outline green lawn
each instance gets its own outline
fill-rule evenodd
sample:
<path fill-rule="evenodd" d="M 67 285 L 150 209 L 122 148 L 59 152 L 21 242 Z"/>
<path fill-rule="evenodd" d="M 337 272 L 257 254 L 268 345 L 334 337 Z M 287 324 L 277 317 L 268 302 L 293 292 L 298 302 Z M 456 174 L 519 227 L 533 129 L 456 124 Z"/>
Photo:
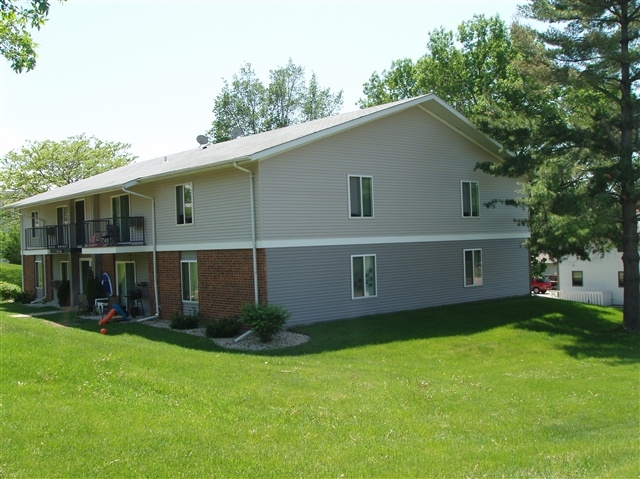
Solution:
<path fill-rule="evenodd" d="M 622 332 L 619 310 L 533 297 L 437 308 L 296 328 L 312 336 L 308 343 L 293 348 L 262 353 L 229 352 L 216 347 L 211 340 L 139 324 L 109 323 L 109 335 L 100 335 L 95 321 L 75 319 L 75 313 L 62 313 L 40 319 L 11 317 L 28 307 L 0 303 L 1 406 L 0 477 L 109 477 L 394 478 L 628 478 L 640 476 L 640 338 Z"/>
<path fill-rule="evenodd" d="M 21 277 L 22 273 L 22 266 L 1 262 L 0 263 L 0 282 L 2 281 L 10 283 L 17 285 L 21 287 L 22 283 Z"/>

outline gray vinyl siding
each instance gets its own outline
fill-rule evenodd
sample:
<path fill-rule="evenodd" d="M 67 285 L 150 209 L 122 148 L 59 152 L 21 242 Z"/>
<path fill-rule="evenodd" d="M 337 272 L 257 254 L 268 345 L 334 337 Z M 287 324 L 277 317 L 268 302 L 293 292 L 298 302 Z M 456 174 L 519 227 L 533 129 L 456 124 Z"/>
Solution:
<path fill-rule="evenodd" d="M 484 241 L 469 241 L 318 247 L 278 248 L 267 250 L 267 279 L 270 303 L 283 305 L 292 313 L 290 324 L 340 319 L 381 313 L 415 309 L 434 306 L 529 294 L 528 253 L 521 245 L 521 240 L 490 240 Z M 351 299 L 351 255 L 376 254 L 377 297 Z M 482 249 L 483 273 L 483 286 L 464 287 L 463 260 L 463 249 Z"/>
<path fill-rule="evenodd" d="M 154 184 L 156 199 L 156 215 L 159 247 L 170 245 L 182 249 L 188 249 L 189 245 L 208 243 L 215 250 L 216 243 L 247 242 L 251 241 L 251 222 L 249 192 L 249 175 L 229 167 L 214 170 L 210 173 L 200 173 L 196 176 L 187 176 L 164 181 Z M 175 186 L 191 182 L 193 186 L 193 224 L 185 224 L 181 225 L 176 223 L 176 209 Z"/>
<path fill-rule="evenodd" d="M 499 206 L 491 210 L 481 206 L 480 218 L 463 218 L 461 212 L 461 180 L 478 181 L 481 203 L 496 198 L 514 198 L 517 186 L 513 179 L 492 177 L 474 169 L 478 162 L 493 159 L 486 152 L 418 108 L 407 111 L 345 132 L 261 162 L 259 174 L 260 221 L 263 240 L 303 238 L 484 233 L 524 233 L 513 221 L 515 217 L 526 217 L 524 212 L 513 207 Z M 349 219 L 347 187 L 347 175 L 373 176 L 374 218 Z"/>

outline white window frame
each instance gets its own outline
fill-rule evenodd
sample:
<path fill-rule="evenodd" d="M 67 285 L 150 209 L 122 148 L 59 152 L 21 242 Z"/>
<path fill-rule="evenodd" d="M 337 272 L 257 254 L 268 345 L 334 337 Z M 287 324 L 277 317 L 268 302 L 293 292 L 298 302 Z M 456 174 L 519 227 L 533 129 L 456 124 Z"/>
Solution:
<path fill-rule="evenodd" d="M 61 205 L 56 207 L 56 224 L 59 225 L 66 225 L 70 224 L 69 209 L 68 205 Z M 63 219 L 63 223 L 58 223 L 58 218 L 59 214 L 58 213 L 59 209 L 63 211 L 62 215 Z"/>
<path fill-rule="evenodd" d="M 377 259 L 375 254 L 362 254 L 358 255 L 350 255 L 350 262 L 351 274 L 350 278 L 352 299 L 355 300 L 377 297 L 378 292 L 377 271 Z M 354 266 L 354 258 L 362 258 L 362 265 L 363 269 L 362 273 L 365 283 L 363 286 L 363 294 L 356 296 L 356 293 L 354 283 L 354 275 L 355 271 Z M 373 258 L 373 264 L 374 268 L 373 275 L 373 285 L 374 291 L 372 295 L 367 291 L 366 282 L 366 273 L 364 270 L 366 267 L 366 258 Z"/>
<path fill-rule="evenodd" d="M 477 287 L 483 285 L 483 254 L 481 248 L 472 248 L 468 249 L 463 249 L 463 270 L 464 274 L 463 277 L 464 287 Z M 472 282 L 470 283 L 467 282 L 467 253 L 471 253 L 472 255 L 471 259 L 473 264 L 474 271 L 472 277 Z M 477 267 L 479 262 L 480 274 L 479 281 L 475 273 Z M 478 252 L 480 255 L 480 260 L 478 263 L 476 256 Z"/>
<path fill-rule="evenodd" d="M 572 287 L 583 288 L 584 286 L 584 271 L 580 270 L 573 270 L 572 269 L 571 274 Z M 579 273 L 580 279 L 579 284 L 575 284 L 577 283 L 577 279 L 575 273 Z"/>
<path fill-rule="evenodd" d="M 186 183 L 176 184 L 174 189 L 175 195 L 175 213 L 176 225 L 182 226 L 189 225 L 193 225 L 195 222 L 194 193 L 194 188 L 192 182 L 184 182 Z M 187 185 L 191 191 L 191 203 L 185 203 L 184 198 L 184 192 Z M 185 209 L 187 206 L 191 206 L 191 222 L 185 222 Z M 178 197 L 178 188 L 181 188 L 181 197 L 182 211 L 179 210 Z M 183 220 L 181 223 L 179 220 L 180 216 L 182 216 Z"/>
<path fill-rule="evenodd" d="M 189 264 L 188 272 L 189 276 L 188 280 L 190 297 L 191 298 L 194 296 L 193 291 L 191 291 L 191 276 L 192 272 L 191 268 L 191 264 L 196 264 L 196 282 L 197 292 L 199 290 L 199 286 L 197 264 L 197 260 L 181 260 L 180 272 L 181 276 L 181 297 L 183 303 L 199 303 L 199 291 L 194 299 L 185 299 L 184 295 L 185 289 L 185 280 L 183 266 L 185 264 Z"/>
<path fill-rule="evenodd" d="M 362 175 L 351 174 L 347 175 L 348 197 L 348 214 L 350 219 L 374 219 L 374 197 L 373 176 L 369 175 Z M 359 194 L 360 206 L 360 214 L 355 216 L 352 212 L 351 197 L 351 178 L 355 178 L 359 179 L 359 186 L 360 190 Z M 370 180 L 371 199 L 370 203 L 371 214 L 366 216 L 364 214 L 364 196 L 363 192 L 362 181 L 365 177 Z"/>
<path fill-rule="evenodd" d="M 480 204 L 479 183 L 478 181 L 462 180 L 460 184 L 461 186 L 461 214 L 463 218 L 475 218 L 480 217 Z M 469 205 L 468 205 L 470 213 L 469 215 L 465 215 L 465 188 L 468 192 Z M 476 205 L 475 211 L 473 205 L 474 207 L 473 194 L 474 190 L 473 185 L 475 185 L 475 191 L 477 196 Z"/>

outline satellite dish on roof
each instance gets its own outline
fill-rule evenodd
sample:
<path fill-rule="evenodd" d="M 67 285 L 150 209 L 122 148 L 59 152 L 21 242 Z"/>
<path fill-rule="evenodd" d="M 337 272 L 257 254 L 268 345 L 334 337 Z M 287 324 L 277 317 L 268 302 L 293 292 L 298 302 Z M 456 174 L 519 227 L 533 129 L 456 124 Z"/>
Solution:
<path fill-rule="evenodd" d="M 199 144 L 205 146 L 203 145 L 207 145 L 209 143 L 209 139 L 207 136 L 203 135 L 198 135 L 196 139 Z"/>
<path fill-rule="evenodd" d="M 232 139 L 235 139 L 239 137 L 243 136 L 243 130 L 239 127 L 234 127 L 230 132 Z"/>

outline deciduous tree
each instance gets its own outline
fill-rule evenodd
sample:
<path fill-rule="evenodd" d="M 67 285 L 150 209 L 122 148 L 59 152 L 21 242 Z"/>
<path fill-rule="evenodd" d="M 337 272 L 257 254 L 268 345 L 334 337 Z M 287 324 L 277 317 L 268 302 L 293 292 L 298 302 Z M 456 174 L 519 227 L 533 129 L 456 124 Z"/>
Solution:
<path fill-rule="evenodd" d="M 331 115 L 337 113 L 342 105 L 342 91 L 334 95 L 330 89 L 324 89 L 319 86 L 316 76 L 312 75 L 309 85 L 306 84 L 304 67 L 294 64 L 290 58 L 287 65 L 270 71 L 269 84 L 264 86 L 255 73 L 250 63 L 245 63 L 230 83 L 225 80 L 222 92 L 215 98 L 213 111 L 214 120 L 208 133 L 215 143 L 229 140 L 234 137 L 234 131 L 241 131 L 243 135 L 249 135 Z"/>
<path fill-rule="evenodd" d="M 0 0 L 0 52 L 10 63 L 12 69 L 18 73 L 31 70 L 36 66 L 36 51 L 37 45 L 34 41 L 31 34 L 32 29 L 39 29 L 46 23 L 49 12 L 50 4 L 49 0 Z M 67 0 L 59 0 L 62 2 Z"/>
<path fill-rule="evenodd" d="M 78 135 L 59 142 L 49 140 L 30 142 L 18 150 L 11 151 L 0 159 L 0 205 L 7 205 L 18 200 L 44 192 L 56 187 L 63 186 L 127 164 L 137 158 L 128 152 L 131 145 L 117 142 L 104 141 L 83 135 Z M 0 229 L 3 244 L 0 252 L 7 259 L 13 262 L 19 261 L 19 233 L 17 217 L 9 210 L 2 210 L 0 217 Z"/>

